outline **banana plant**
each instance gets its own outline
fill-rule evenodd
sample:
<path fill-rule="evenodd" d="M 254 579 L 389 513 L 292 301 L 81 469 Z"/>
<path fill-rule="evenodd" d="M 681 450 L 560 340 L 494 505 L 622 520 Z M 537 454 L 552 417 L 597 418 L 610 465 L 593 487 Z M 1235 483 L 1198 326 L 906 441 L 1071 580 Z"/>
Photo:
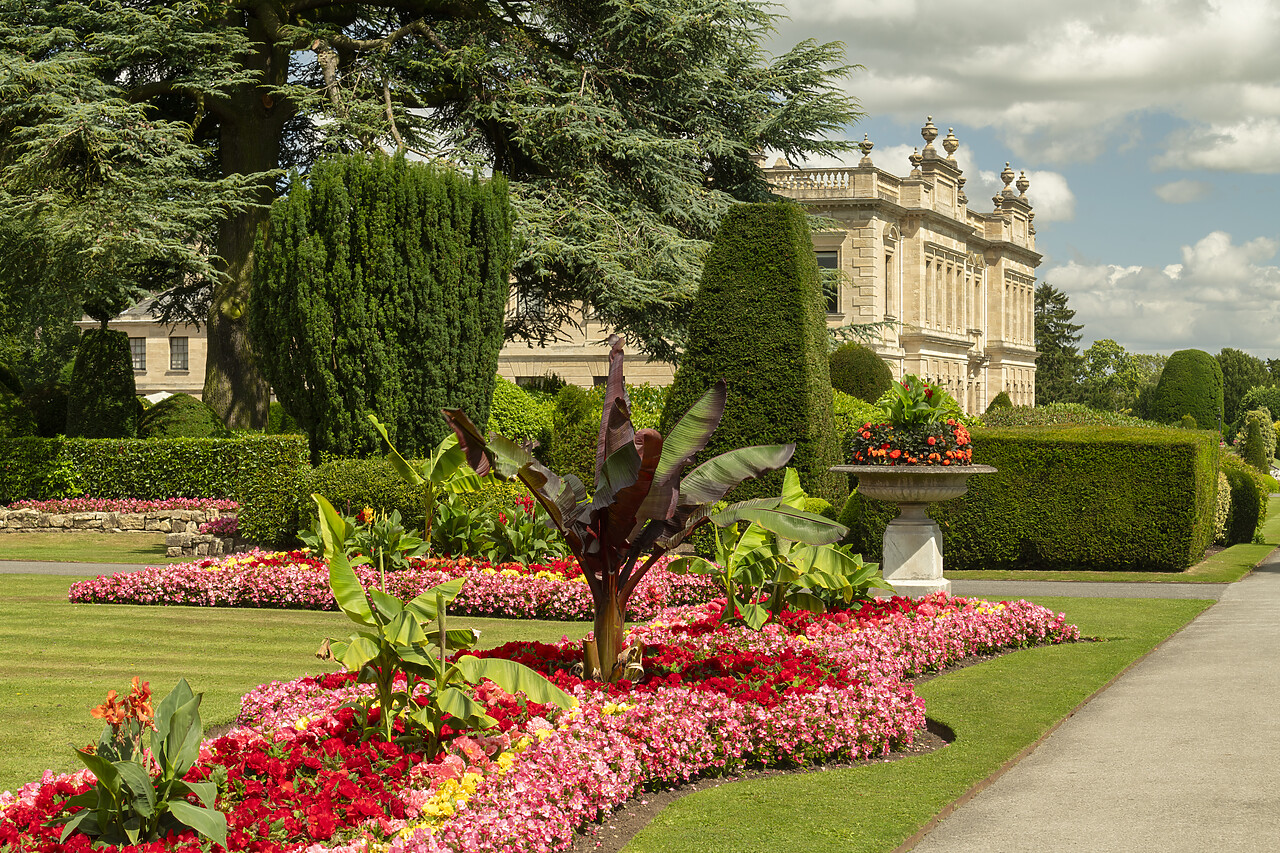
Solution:
<path fill-rule="evenodd" d="M 344 519 L 323 496 L 312 495 L 319 509 L 325 558 L 329 569 L 330 586 L 341 610 L 360 627 L 345 641 L 326 639 L 319 656 L 338 661 L 363 682 L 374 684 L 380 716 L 375 724 L 366 726 L 365 737 L 377 734 L 391 742 L 395 719 L 404 719 L 406 727 L 423 726 L 427 731 L 427 757 L 438 754 L 445 714 L 454 717 L 458 727 L 485 728 L 495 723 L 470 696 L 470 688 L 486 678 L 510 693 L 523 692 L 531 701 L 569 708 L 577 702 L 533 670 L 511 661 L 465 655 L 450 664 L 449 653 L 473 647 L 479 633 L 470 629 L 445 629 L 445 607 L 460 591 L 466 579 L 458 578 L 438 585 L 407 601 L 378 589 L 365 589 L 352 567 L 368 563 L 364 556 L 349 560 L 341 542 Z M 395 690 L 396 676 L 405 675 L 405 690 Z M 425 698 L 416 698 L 419 686 L 430 689 Z"/>
<path fill-rule="evenodd" d="M 594 635 L 584 643 L 584 675 L 608 682 L 619 680 L 636 654 L 625 647 L 625 616 L 630 596 L 651 567 L 710 517 L 712 506 L 742 481 L 785 466 L 794 452 L 794 444 L 745 447 L 716 456 L 685 474 L 685 469 L 705 447 L 724 413 L 727 386 L 721 379 L 698 400 L 665 437 L 653 429 L 634 430 L 625 387 L 621 338 L 610 336 L 609 374 L 597 447 L 593 497 L 588 501 L 584 485 L 575 475 L 560 477 L 537 461 L 528 449 L 496 433 L 486 439 L 464 413 L 456 409 L 441 410 L 455 433 L 468 464 L 478 475 L 521 480 L 544 509 L 580 563 L 594 600 Z M 749 502 L 731 506 L 762 527 L 794 540 L 818 544 L 836 541 L 846 529 L 830 520 L 787 507 Z"/>
<path fill-rule="evenodd" d="M 787 507 L 799 513 L 808 498 L 794 469 L 785 470 L 781 496 L 746 502 L 711 515 L 715 527 L 715 562 L 697 556 L 681 557 L 669 564 L 669 571 L 705 574 L 717 578 L 727 597 L 721 621 L 737 620 L 757 631 L 774 615 L 779 615 L 787 605 L 821 613 L 831 600 L 840 600 L 847 604 L 858 598 L 865 598 L 872 587 L 891 588 L 880 579 L 875 563 L 867 563 L 846 548 L 829 543 L 811 545 L 774 533 L 751 519 L 755 507 Z M 803 517 L 822 518 L 806 512 Z"/>
<path fill-rule="evenodd" d="M 79 812 L 57 819 L 65 824 L 58 844 L 63 843 L 75 831 L 96 838 L 95 845 L 135 845 L 190 828 L 205 838 L 226 847 L 227 817 L 214 808 L 218 785 L 213 781 L 187 782 L 182 779 L 199 758 L 199 747 L 203 732 L 199 712 L 202 694 L 194 694 L 183 678 L 155 709 L 150 756 L 128 750 L 129 757 L 114 760 L 110 727 L 104 730 L 98 751 L 75 749 L 78 759 L 93 773 L 97 781 L 92 789 L 67 799 L 64 808 L 80 808 Z M 202 805 L 191 804 L 186 798 L 194 794 Z"/>
<path fill-rule="evenodd" d="M 430 545 L 432 538 L 432 529 L 437 510 L 437 503 L 442 496 L 476 491 L 481 488 L 481 482 L 475 471 L 466 465 L 466 458 L 459 448 L 456 436 L 448 434 L 436 447 L 428 458 L 421 461 L 417 467 L 402 457 L 391 443 L 386 426 L 371 412 L 368 417 L 389 448 L 386 458 L 398 475 L 412 486 L 421 486 L 425 487 L 423 540 Z"/>

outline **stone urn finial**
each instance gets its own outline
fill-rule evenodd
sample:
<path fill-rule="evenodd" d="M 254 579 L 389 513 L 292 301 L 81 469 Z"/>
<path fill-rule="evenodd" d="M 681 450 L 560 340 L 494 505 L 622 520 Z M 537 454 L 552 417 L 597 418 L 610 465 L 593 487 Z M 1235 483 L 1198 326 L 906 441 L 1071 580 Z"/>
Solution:
<path fill-rule="evenodd" d="M 864 140 L 857 145 L 862 152 L 863 156 L 859 164 L 861 167 L 869 167 L 873 165 L 870 154 L 874 146 L 874 142 L 870 141 L 868 135 L 864 132 Z"/>
<path fill-rule="evenodd" d="M 913 152 L 909 157 L 912 167 L 911 177 L 920 177 L 921 173 L 920 168 L 923 157 L 918 149 L 913 148 Z"/>
<path fill-rule="evenodd" d="M 1013 192 L 1009 185 L 1014 181 L 1015 173 L 1011 168 L 1009 162 L 1006 162 L 1005 169 L 999 174 L 1005 186 L 1001 195 L 1012 196 Z"/>
<path fill-rule="evenodd" d="M 947 153 L 947 158 L 950 162 L 955 163 L 954 153 L 958 150 L 959 144 L 958 138 L 954 135 L 953 128 L 949 128 L 947 136 L 943 140 L 942 144 L 944 149 Z"/>
<path fill-rule="evenodd" d="M 1030 186 L 1030 182 L 1025 173 L 1025 171 L 1022 171 L 1015 185 L 1021 196 L 1025 197 L 1026 193 Z"/>

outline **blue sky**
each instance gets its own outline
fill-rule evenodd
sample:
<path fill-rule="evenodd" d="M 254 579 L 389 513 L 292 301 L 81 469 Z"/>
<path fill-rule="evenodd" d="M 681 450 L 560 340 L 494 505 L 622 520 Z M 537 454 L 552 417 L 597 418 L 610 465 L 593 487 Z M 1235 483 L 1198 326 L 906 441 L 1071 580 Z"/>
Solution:
<path fill-rule="evenodd" d="M 1133 352 L 1166 353 L 1189 347 L 1215 352 L 1229 345 L 1265 358 L 1280 358 L 1280 88 L 1280 2 L 1276 0 L 920 0 L 786 0 L 769 49 L 777 53 L 805 39 L 845 42 L 848 61 L 865 67 L 850 74 L 845 86 L 869 115 L 848 129 L 847 137 L 874 141 L 873 160 L 878 167 L 904 175 L 927 114 L 944 134 L 952 126 L 961 144 L 957 157 L 967 176 L 971 209 L 989 210 L 1005 162 L 1029 175 L 1042 261 L 1037 277 L 1066 292 L 1083 331 L 1082 349 L 1095 339 L 1112 338 Z"/>

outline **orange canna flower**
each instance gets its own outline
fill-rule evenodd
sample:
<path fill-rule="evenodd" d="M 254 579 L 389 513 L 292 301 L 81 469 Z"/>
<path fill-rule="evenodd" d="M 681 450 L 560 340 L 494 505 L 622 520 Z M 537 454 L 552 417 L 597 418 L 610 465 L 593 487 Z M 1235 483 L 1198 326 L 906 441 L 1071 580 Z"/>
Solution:
<path fill-rule="evenodd" d="M 90 712 L 93 717 L 102 719 L 114 727 L 119 727 L 124 721 L 127 716 L 125 710 L 117 700 L 117 692 L 112 688 L 108 693 L 106 701 L 101 705 L 93 708 Z"/>

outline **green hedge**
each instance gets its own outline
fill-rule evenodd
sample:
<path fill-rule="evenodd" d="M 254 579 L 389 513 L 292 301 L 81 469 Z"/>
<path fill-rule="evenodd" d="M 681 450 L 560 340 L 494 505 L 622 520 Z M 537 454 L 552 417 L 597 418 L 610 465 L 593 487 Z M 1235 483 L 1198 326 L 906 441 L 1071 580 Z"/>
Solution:
<path fill-rule="evenodd" d="M 930 506 L 930 513 L 943 529 L 946 568 L 953 570 L 994 569 L 1047 569 L 1181 571 L 1200 559 L 1212 538 L 1218 463 L 1217 432 L 1140 428 L 1077 427 L 1045 429 L 974 429 L 975 462 L 996 466 L 998 473 L 971 477 L 967 496 Z M 879 560 L 884 526 L 896 513 L 896 506 L 856 496 L 847 502 L 839 520 L 851 528 L 848 541 L 868 559 Z"/>
<path fill-rule="evenodd" d="M 306 438 L 300 436 L 254 436 L 237 439 L 59 439 L 27 438 L 0 440 L 0 504 L 27 498 L 44 499 L 66 495 L 69 490 L 101 498 L 163 499 L 177 496 L 239 499 L 254 481 L 283 465 L 302 466 L 307 454 Z M 60 471 L 70 472 L 72 481 L 69 485 Z"/>
<path fill-rule="evenodd" d="M 1222 472 L 1226 475 L 1231 491 L 1231 504 L 1226 527 L 1226 545 L 1254 543 L 1265 521 L 1268 501 L 1268 488 L 1260 472 L 1232 454 L 1224 453 L 1221 460 Z"/>
<path fill-rule="evenodd" d="M 520 387 L 498 375 L 495 385 L 491 402 L 487 431 L 495 432 L 513 440 L 523 442 L 531 439 L 539 441 L 543 445 L 549 443 L 552 434 L 554 405 L 537 400 Z"/>

